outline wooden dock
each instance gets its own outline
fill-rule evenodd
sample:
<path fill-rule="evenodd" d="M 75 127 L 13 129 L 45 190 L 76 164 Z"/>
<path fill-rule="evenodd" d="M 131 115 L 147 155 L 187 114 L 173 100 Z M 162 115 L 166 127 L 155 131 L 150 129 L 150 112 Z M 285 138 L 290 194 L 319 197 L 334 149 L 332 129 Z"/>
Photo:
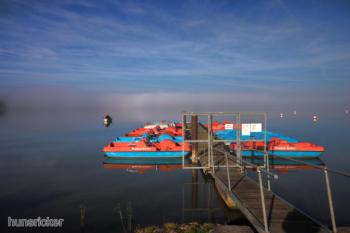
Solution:
<path fill-rule="evenodd" d="M 258 232 L 265 232 L 261 198 L 259 184 L 240 171 L 240 169 L 231 167 L 229 171 L 230 181 L 230 187 L 228 187 L 228 183 L 226 163 L 226 158 L 224 154 L 214 150 L 213 160 L 215 165 L 222 165 L 222 167 L 215 169 L 215 172 L 210 172 L 211 176 L 214 178 L 216 186 L 219 190 L 220 194 L 228 205 L 236 205 L 252 224 Z M 298 210 L 290 204 L 270 191 L 264 189 L 264 195 L 266 210 L 267 221 L 269 232 L 275 233 L 284 232 L 307 232 L 311 233 L 318 232 L 331 232 L 329 229 L 313 220 Z M 200 165 L 204 167 L 208 165 L 207 143 L 198 143 L 198 152 L 197 150 Z M 204 140 L 208 139 L 208 134 L 207 129 L 200 124 L 198 124 L 198 139 Z M 228 152 L 228 147 L 221 143 L 214 143 L 213 148 Z M 230 165 L 234 165 L 234 162 L 230 161 Z"/>

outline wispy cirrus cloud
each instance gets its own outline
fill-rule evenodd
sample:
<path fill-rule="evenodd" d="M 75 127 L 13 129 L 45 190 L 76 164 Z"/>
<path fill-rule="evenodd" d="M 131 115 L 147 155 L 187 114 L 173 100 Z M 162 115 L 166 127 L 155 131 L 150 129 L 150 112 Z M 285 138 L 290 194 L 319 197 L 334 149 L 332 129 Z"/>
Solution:
<path fill-rule="evenodd" d="M 101 91 L 107 85 L 106 90 L 111 89 L 129 91 L 142 91 L 139 87 L 143 85 L 147 90 L 157 90 L 163 86 L 164 90 L 170 91 L 168 79 L 190 80 L 187 91 L 194 89 L 206 91 L 211 87 L 214 92 L 228 91 L 230 86 L 235 91 L 241 91 L 244 87 L 256 84 L 261 92 L 288 90 L 282 83 L 292 85 L 301 89 L 315 85 L 325 89 L 330 82 L 326 70 L 336 70 L 334 79 L 347 83 L 350 44 L 345 38 L 346 32 L 337 33 L 342 29 L 337 24 L 339 19 L 326 20 L 318 14 L 323 13 L 326 7 L 311 8 L 315 12 L 313 17 L 296 13 L 297 7 L 280 1 L 271 1 L 250 7 L 242 3 L 223 2 L 219 5 L 210 1 L 202 4 L 195 1 L 173 9 L 168 2 L 152 5 L 140 2 L 121 2 L 107 1 L 103 3 L 66 1 L 49 3 L 35 2 L 30 11 L 26 11 L 30 6 L 20 0 L 19 3 L 8 3 L 11 14 L 0 15 L 2 39 L 0 49 L 0 68 L 9 72 L 1 72 L 1 77 L 13 76 L 17 73 L 17 80 L 34 84 L 38 82 L 49 83 L 60 82 L 93 89 L 98 85 Z M 347 25 L 350 19 L 344 14 L 342 24 Z M 87 87 L 86 82 L 94 83 L 94 86 Z M 5 85 L 11 86 L 10 82 L 6 81 Z M 35 73 L 40 74 L 34 78 Z M 318 83 L 313 82 L 318 78 Z"/>

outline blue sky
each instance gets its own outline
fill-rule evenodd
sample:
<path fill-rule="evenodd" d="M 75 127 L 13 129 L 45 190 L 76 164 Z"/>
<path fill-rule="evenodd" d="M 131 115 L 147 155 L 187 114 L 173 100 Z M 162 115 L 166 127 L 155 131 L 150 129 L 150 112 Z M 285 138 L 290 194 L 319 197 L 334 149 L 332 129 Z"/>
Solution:
<path fill-rule="evenodd" d="M 349 101 L 350 73 L 350 1 L 284 1 L 280 0 L 264 1 L 107 1 L 46 1 L 0 0 L 0 96 L 7 96 L 28 90 L 34 95 L 38 89 L 59 90 L 57 94 L 61 93 L 65 88 L 91 96 L 136 94 L 141 93 L 165 93 L 173 97 L 176 93 L 205 95 L 206 94 L 229 96 L 252 96 L 251 100 L 267 95 L 272 99 L 285 98 L 285 102 L 297 98 L 301 102 L 306 98 L 329 100 L 343 105 Z"/>

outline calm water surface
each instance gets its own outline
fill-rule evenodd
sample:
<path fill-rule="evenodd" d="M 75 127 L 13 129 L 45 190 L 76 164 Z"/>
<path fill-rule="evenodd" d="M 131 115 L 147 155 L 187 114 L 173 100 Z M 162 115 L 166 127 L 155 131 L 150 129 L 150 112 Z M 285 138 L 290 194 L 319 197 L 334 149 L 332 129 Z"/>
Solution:
<path fill-rule="evenodd" d="M 34 218 L 39 217 L 64 218 L 63 228 L 54 231 L 80 231 L 80 206 L 86 208 L 84 232 L 120 232 L 123 228 L 123 223 L 127 228 L 127 218 L 131 214 L 133 227 L 164 223 L 169 221 L 178 223 L 191 221 L 245 224 L 237 211 L 228 212 L 213 187 L 212 182 L 198 173 L 198 201 L 193 200 L 192 171 L 179 169 L 148 169 L 141 172 L 130 167 L 130 169 L 104 166 L 104 156 L 101 148 L 115 137 L 142 126 L 146 122 L 118 122 L 117 118 L 109 128 L 104 127 L 100 116 L 49 114 L 18 116 L 9 114 L 0 117 L 0 169 L 1 181 L 0 206 L 1 232 L 15 231 L 6 227 L 8 216 L 15 218 Z M 269 119 L 268 128 L 272 131 L 325 146 L 327 151 L 320 158 L 327 166 L 350 173 L 350 155 L 347 149 L 350 139 L 350 116 L 341 115 L 333 119 L 321 120 L 315 123 L 305 118 Z M 324 177 L 322 173 L 316 170 L 285 170 L 277 181 L 273 181 L 272 188 L 275 192 L 299 208 L 322 222 L 330 223 Z M 337 175 L 330 176 L 334 200 L 337 223 L 341 225 L 350 225 L 348 213 L 350 190 L 350 180 Z M 201 208 L 201 211 L 190 211 L 193 207 Z M 159 119 L 146 119 L 150 121 Z M 122 221 L 120 215 L 124 216 Z"/>

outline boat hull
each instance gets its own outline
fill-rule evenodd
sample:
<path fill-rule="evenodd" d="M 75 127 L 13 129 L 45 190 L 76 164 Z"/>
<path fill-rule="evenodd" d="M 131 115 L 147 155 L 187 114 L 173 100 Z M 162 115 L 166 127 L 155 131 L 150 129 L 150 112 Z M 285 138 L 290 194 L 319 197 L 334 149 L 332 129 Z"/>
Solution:
<path fill-rule="evenodd" d="M 319 157 L 322 153 L 322 151 L 267 151 L 267 152 L 275 155 L 288 157 L 305 158 L 312 158 Z M 246 157 L 251 156 L 264 156 L 264 153 L 262 152 L 253 151 L 245 150 L 241 150 L 241 155 Z"/>
<path fill-rule="evenodd" d="M 175 165 L 180 164 L 182 165 L 183 160 L 180 158 L 176 157 L 176 158 L 130 158 L 107 158 L 104 162 L 104 164 L 122 164 L 141 165 Z M 184 164 L 188 164 L 192 162 L 187 158 L 185 158 L 184 163 Z"/>

